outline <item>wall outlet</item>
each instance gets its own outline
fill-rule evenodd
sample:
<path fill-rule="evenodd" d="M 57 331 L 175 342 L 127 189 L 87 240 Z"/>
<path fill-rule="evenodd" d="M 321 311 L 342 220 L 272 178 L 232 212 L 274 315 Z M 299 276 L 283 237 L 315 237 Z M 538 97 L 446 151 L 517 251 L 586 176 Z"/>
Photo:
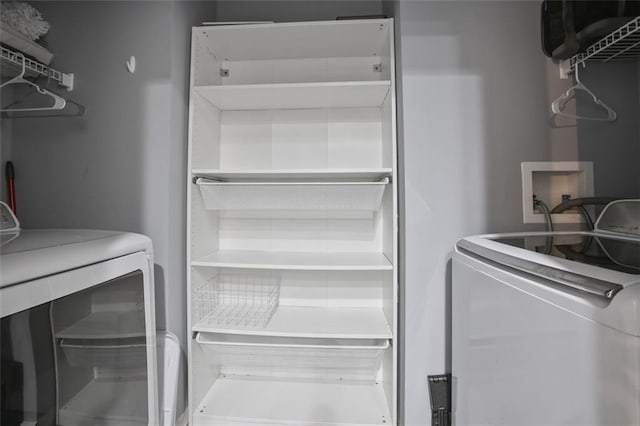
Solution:
<path fill-rule="evenodd" d="M 523 223 L 545 223 L 544 215 L 533 207 L 533 196 L 547 205 L 550 210 L 563 201 L 562 195 L 570 195 L 570 198 L 594 197 L 593 162 L 521 162 L 522 182 Z M 579 223 L 584 220 L 578 212 L 566 212 L 561 214 L 554 214 L 552 218 L 554 223 Z"/>

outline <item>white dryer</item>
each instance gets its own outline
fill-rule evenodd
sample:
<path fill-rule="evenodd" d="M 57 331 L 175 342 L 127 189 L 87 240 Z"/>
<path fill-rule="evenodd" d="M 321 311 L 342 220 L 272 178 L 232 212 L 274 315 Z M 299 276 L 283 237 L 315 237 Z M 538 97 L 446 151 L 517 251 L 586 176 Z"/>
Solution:
<path fill-rule="evenodd" d="M 4 203 L 0 203 L 0 386 L 0 424 L 28 426 L 81 425 L 121 426 L 128 425 L 158 425 L 158 413 L 155 318 L 153 279 L 153 258 L 151 240 L 143 235 L 108 231 L 72 230 L 20 230 L 17 221 Z"/>
<path fill-rule="evenodd" d="M 500 234 L 468 237 L 458 241 L 453 259 L 452 332 L 453 420 L 457 425 L 572 425 L 589 426 L 640 425 L 640 200 L 625 200 L 609 204 L 600 215 L 594 232 L 576 232 Z"/>

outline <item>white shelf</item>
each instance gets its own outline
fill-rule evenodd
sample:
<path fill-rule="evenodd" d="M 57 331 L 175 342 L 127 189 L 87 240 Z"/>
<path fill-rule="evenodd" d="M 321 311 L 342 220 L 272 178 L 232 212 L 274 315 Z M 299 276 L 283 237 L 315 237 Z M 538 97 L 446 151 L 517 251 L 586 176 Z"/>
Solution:
<path fill-rule="evenodd" d="M 244 329 L 239 329 L 232 326 L 210 325 L 204 319 L 193 326 L 193 331 L 213 333 L 224 333 L 246 335 L 292 337 L 344 339 L 384 339 L 391 338 L 392 334 L 383 311 L 376 308 L 350 308 L 338 307 L 334 308 L 279 306 L 268 324 L 266 328 Z"/>
<path fill-rule="evenodd" d="M 19 52 L 32 57 L 44 65 L 49 65 L 53 58 L 54 54 L 14 28 L 9 24 L 3 21 L 0 27 L 0 42 L 11 47 Z M 5 52 L 3 51 L 3 57 Z"/>
<path fill-rule="evenodd" d="M 59 424 L 68 426 L 77 425 L 97 424 L 105 426 L 136 425 L 146 425 L 148 416 L 147 407 L 147 384 L 146 380 L 99 379 L 93 380 L 77 394 L 66 403 L 59 411 Z"/>
<path fill-rule="evenodd" d="M 247 170 L 239 169 L 234 170 L 226 169 L 193 169 L 192 174 L 196 176 L 227 181 L 262 180 L 268 181 L 281 180 L 297 180 L 297 181 L 322 179 L 326 181 L 337 180 L 367 181 L 370 182 L 380 180 L 392 174 L 392 168 L 359 168 L 357 169 L 245 169 Z"/>
<path fill-rule="evenodd" d="M 318 426 L 339 425 L 388 425 L 392 423 L 382 385 L 377 383 L 357 382 L 297 380 L 288 380 L 239 376 L 220 376 L 210 389 L 200 405 L 194 410 L 194 425 L 245 425 L 266 424 Z"/>
<path fill-rule="evenodd" d="M 277 252 L 257 251 L 230 250 L 226 251 L 217 251 L 191 262 L 193 266 L 228 268 L 284 270 L 332 270 L 336 271 L 377 270 L 392 270 L 393 266 L 383 254 L 374 252 Z"/>
<path fill-rule="evenodd" d="M 136 310 L 137 311 L 109 312 L 94 312 L 68 327 L 56 333 L 56 338 L 75 339 L 111 339 L 137 337 L 146 337 L 145 329 L 144 312 Z"/>
<path fill-rule="evenodd" d="M 233 85 L 225 86 L 198 86 L 193 89 L 220 110 L 255 110 L 284 109 L 358 107 L 380 107 L 387 96 L 391 85 L 390 81 L 381 81 L 335 82 L 276 84 Z"/>
<path fill-rule="evenodd" d="M 620 60 L 637 60 L 640 56 L 640 17 L 636 17 L 624 25 L 623 25 L 587 48 L 587 50 L 561 62 L 560 65 L 561 75 L 565 76 L 574 71 L 576 66 L 587 61 L 597 61 L 606 62 Z"/>
<path fill-rule="evenodd" d="M 317 211 L 325 210 L 340 211 L 376 211 L 380 208 L 388 179 L 377 182 L 329 182 L 323 181 L 277 182 L 218 182 L 197 177 L 195 182 L 198 186 L 202 195 L 205 209 L 212 210 L 292 210 Z"/>
<path fill-rule="evenodd" d="M 4 69 L 11 71 L 11 77 L 19 74 L 22 69 L 24 59 L 25 74 L 29 76 L 44 76 L 56 82 L 69 90 L 73 90 L 74 75 L 63 73 L 34 60 L 24 56 L 21 52 L 17 52 L 6 48 L 3 45 L 0 49 L 0 58 L 2 59 L 3 73 L 4 75 Z M 4 42 L 6 37 L 12 37 L 4 27 L 0 36 Z M 46 50 L 38 54 L 43 60 L 47 60 Z M 26 52 L 30 54 L 35 54 L 32 52 Z"/>
<path fill-rule="evenodd" d="M 358 20 L 278 23 L 266 25 L 262 23 L 248 23 L 241 25 L 229 26 L 222 22 L 207 28 L 201 28 L 198 34 L 202 34 L 201 41 L 216 57 L 231 61 L 315 58 L 372 56 L 383 57 L 388 43 L 390 26 L 387 19 L 365 19 Z"/>

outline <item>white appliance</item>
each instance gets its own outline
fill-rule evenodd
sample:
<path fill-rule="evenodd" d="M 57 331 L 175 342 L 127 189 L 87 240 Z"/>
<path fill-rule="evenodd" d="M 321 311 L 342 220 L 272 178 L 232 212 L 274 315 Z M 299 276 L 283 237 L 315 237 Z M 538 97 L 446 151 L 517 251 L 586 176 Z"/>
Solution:
<path fill-rule="evenodd" d="M 15 227 L 9 232 L 3 232 L 0 250 L 0 350 L 1 354 L 0 375 L 2 386 L 0 423 L 4 425 L 123 425 L 158 424 L 155 316 L 153 285 L 153 258 L 150 238 L 137 234 L 81 230 L 19 230 Z M 3 228 L 8 229 L 12 219 L 6 205 L 2 205 Z"/>
<path fill-rule="evenodd" d="M 190 425 L 393 425 L 397 423 L 397 219 L 396 152 L 393 19 L 372 19 L 240 25 L 209 25 L 193 28 L 191 66 L 187 225 L 189 361 Z"/>
<path fill-rule="evenodd" d="M 457 425 L 640 425 L 640 199 L 610 203 L 599 217 L 594 232 L 501 234 L 467 237 L 458 242 L 453 260 L 452 333 L 453 416 Z"/>

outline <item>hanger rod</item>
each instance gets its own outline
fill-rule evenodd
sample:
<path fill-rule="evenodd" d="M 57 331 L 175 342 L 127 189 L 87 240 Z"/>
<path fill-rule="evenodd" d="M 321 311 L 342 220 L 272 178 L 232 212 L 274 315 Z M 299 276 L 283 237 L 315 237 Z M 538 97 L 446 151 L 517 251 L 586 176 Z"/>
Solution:
<path fill-rule="evenodd" d="M 64 87 L 69 91 L 73 90 L 74 76 L 73 74 L 64 73 L 48 67 L 39 62 L 25 57 L 24 59 L 25 69 L 30 72 L 41 75 L 46 76 L 55 81 L 60 85 Z M 0 57 L 5 60 L 16 66 L 22 67 L 22 58 L 21 54 L 1 46 Z"/>

